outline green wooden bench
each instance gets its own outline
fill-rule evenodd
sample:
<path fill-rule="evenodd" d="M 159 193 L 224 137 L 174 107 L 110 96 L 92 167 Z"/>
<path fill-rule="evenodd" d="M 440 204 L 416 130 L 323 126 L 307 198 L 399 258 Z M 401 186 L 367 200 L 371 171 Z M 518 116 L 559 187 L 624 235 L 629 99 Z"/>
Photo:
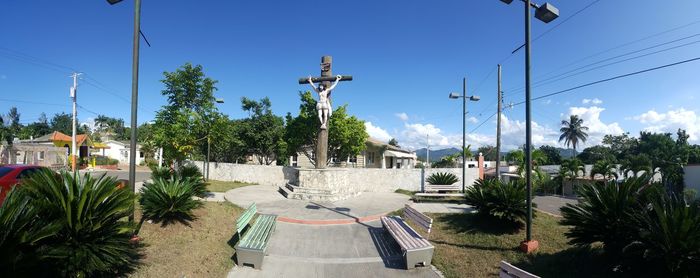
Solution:
<path fill-rule="evenodd" d="M 254 224 L 243 234 L 244 229 L 247 227 L 257 212 L 257 208 L 254 202 L 236 221 L 237 233 L 239 236 L 239 241 L 235 248 L 237 256 L 238 266 L 250 266 L 256 269 L 261 269 L 267 246 L 271 235 L 274 230 L 277 216 L 265 214 L 258 216 Z"/>

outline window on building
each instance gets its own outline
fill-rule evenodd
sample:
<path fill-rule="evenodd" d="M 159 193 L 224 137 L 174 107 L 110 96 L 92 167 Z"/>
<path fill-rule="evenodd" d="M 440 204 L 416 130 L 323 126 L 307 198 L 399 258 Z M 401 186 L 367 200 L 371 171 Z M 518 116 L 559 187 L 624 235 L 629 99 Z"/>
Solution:
<path fill-rule="evenodd" d="M 298 156 L 299 155 L 295 154 L 291 157 L 291 166 L 296 167 L 298 167 Z"/>
<path fill-rule="evenodd" d="M 357 156 L 355 155 L 353 155 L 349 157 L 348 160 L 349 163 L 357 163 Z"/>
<path fill-rule="evenodd" d="M 374 163 L 374 157 L 375 153 L 373 152 L 367 152 L 366 160 L 366 164 L 371 165 L 375 164 Z"/>
<path fill-rule="evenodd" d="M 145 153 L 143 152 L 139 152 L 140 156 L 139 154 L 140 158 L 144 158 L 145 157 Z"/>
<path fill-rule="evenodd" d="M 37 158 L 39 161 L 43 161 L 45 158 L 45 152 L 43 151 L 39 151 L 38 154 Z"/>

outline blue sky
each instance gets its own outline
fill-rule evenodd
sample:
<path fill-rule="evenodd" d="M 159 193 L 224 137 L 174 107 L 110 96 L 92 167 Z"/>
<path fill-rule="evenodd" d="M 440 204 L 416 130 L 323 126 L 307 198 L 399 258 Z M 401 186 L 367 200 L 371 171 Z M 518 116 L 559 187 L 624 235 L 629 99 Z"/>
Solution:
<path fill-rule="evenodd" d="M 523 42 L 523 4 L 506 5 L 497 0 L 471 1 L 171 1 L 144 0 L 142 8 L 142 29 L 153 46 L 141 48 L 139 123 L 153 119 L 156 111 L 166 100 L 160 95 L 162 71 L 172 71 L 186 62 L 203 65 L 206 74 L 219 81 L 216 95 L 227 100 L 219 109 L 234 118 L 244 117 L 239 101 L 242 96 L 257 98 L 270 96 L 275 114 L 297 113 L 299 102 L 297 91 L 308 89 L 295 81 L 300 77 L 318 74 L 321 55 L 333 55 L 335 74 L 352 74 L 356 80 L 339 85 L 333 95 L 333 105 L 348 104 L 350 113 L 366 121 L 371 135 L 380 139 L 395 137 L 407 148 L 424 147 L 428 133 L 432 144 L 439 147 L 461 145 L 461 102 L 447 99 L 448 92 L 461 90 L 462 76 L 468 79 L 468 94 L 479 94 L 482 101 L 469 103 L 468 131 L 495 113 L 496 85 L 495 65 L 503 60 L 503 87 L 506 103 L 518 103 L 524 99 L 524 53 L 508 54 Z M 104 1 L 32 1 L 6 0 L 0 4 L 0 114 L 18 106 L 23 124 L 37 120 L 40 113 L 70 112 L 69 90 L 71 68 L 85 73 L 79 89 L 79 119 L 87 121 L 99 114 L 124 118 L 128 123 L 131 76 L 131 33 L 133 29 L 133 0 L 110 6 Z M 693 0 L 660 1 L 642 0 L 599 1 L 570 20 L 571 15 L 593 1 L 551 1 L 560 9 L 561 17 L 548 25 L 533 19 L 533 38 L 564 20 L 568 20 L 533 43 L 533 78 L 535 82 L 611 57 L 646 48 L 650 49 L 595 65 L 599 66 L 657 51 L 662 52 L 599 68 L 533 89 L 534 97 L 605 78 L 700 56 L 700 2 Z M 610 133 L 688 129 L 693 143 L 700 143 L 700 61 L 698 61 L 584 88 L 533 102 L 535 144 L 555 144 L 559 121 L 572 113 L 581 115 L 591 129 L 590 145 L 597 143 L 604 134 Z M 504 115 L 504 144 L 510 149 L 524 142 L 524 106 L 507 109 Z M 472 145 L 495 144 L 495 117 L 467 136 Z M 563 69 L 577 60 L 622 45 L 627 44 Z M 674 40 L 678 42 L 650 48 Z M 648 36 L 675 29 L 653 37 Z"/>

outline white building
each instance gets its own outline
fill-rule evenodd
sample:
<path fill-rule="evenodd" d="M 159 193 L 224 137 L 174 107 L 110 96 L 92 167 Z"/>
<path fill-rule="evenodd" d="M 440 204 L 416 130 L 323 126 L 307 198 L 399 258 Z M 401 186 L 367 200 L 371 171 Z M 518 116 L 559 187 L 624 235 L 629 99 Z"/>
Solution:
<path fill-rule="evenodd" d="M 116 159 L 122 164 L 129 164 L 130 159 L 129 155 L 130 149 L 130 142 L 126 141 L 106 140 L 108 141 L 102 142 L 107 148 L 103 149 L 100 155 L 106 156 L 111 158 Z M 138 165 L 143 162 L 145 157 L 145 153 L 140 150 L 141 146 L 137 144 L 136 148 L 138 156 L 136 158 L 136 164 Z"/>

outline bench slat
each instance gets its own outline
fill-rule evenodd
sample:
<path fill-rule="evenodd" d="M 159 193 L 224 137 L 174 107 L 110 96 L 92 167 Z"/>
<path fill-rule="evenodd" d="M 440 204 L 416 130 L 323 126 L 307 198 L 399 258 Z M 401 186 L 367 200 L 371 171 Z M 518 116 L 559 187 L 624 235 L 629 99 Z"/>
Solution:
<path fill-rule="evenodd" d="M 500 265 L 500 270 L 499 275 L 500 277 L 515 278 L 540 278 L 540 277 L 532 274 L 516 267 L 507 262 L 501 260 Z"/>
<path fill-rule="evenodd" d="M 276 215 L 260 215 L 257 219 L 255 223 L 250 230 L 246 235 L 241 241 L 240 246 L 244 248 L 262 250 L 264 249 L 270 237 L 272 231 L 274 227 L 276 219 Z"/>
<path fill-rule="evenodd" d="M 243 230 L 249 223 L 257 212 L 257 208 L 255 203 L 253 203 L 240 215 L 236 221 L 237 233 L 239 233 L 240 234 Z"/>
<path fill-rule="evenodd" d="M 399 217 L 392 216 L 394 217 L 382 217 L 382 221 L 385 226 L 390 233 L 399 244 L 404 251 L 407 250 L 419 249 L 427 247 L 432 246 L 430 243 L 414 230 Z"/>
<path fill-rule="evenodd" d="M 463 194 L 459 193 L 415 193 L 415 196 L 430 197 L 459 197 L 464 196 Z"/>
<path fill-rule="evenodd" d="M 417 224 L 422 228 L 429 233 L 430 233 L 432 226 L 432 219 L 411 207 L 410 205 L 406 204 L 404 210 L 404 216 L 405 216 L 412 221 Z"/>

